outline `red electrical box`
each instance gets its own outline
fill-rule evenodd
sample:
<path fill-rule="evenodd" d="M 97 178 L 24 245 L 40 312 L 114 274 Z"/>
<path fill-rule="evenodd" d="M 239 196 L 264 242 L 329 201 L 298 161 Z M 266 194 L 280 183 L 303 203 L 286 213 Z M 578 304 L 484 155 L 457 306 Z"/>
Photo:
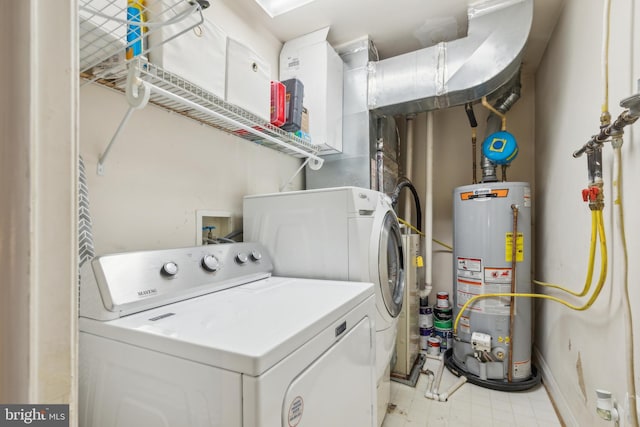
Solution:
<path fill-rule="evenodd" d="M 271 81 L 271 96 L 270 121 L 272 125 L 279 127 L 283 125 L 286 121 L 286 108 L 285 103 L 286 89 L 284 84 L 280 82 L 276 81 Z"/>

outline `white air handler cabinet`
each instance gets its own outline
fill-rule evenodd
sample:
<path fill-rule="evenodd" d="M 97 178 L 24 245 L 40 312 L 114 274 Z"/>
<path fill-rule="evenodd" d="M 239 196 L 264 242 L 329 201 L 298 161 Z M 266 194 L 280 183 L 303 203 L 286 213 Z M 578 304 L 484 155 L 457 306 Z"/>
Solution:
<path fill-rule="evenodd" d="M 343 61 L 327 41 L 329 26 L 322 29 L 286 42 L 283 47 L 280 54 L 280 81 L 292 78 L 298 78 L 304 85 L 304 94 L 303 105 L 308 110 L 309 118 L 309 132 L 312 143 L 321 147 L 321 154 L 342 153 L 343 80 Z"/>

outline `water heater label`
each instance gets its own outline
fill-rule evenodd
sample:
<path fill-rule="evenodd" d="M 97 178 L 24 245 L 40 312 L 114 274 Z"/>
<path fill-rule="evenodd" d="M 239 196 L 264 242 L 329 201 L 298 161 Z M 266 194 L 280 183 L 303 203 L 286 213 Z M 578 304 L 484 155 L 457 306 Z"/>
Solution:
<path fill-rule="evenodd" d="M 503 198 L 508 196 L 509 190 L 507 189 L 499 189 L 482 188 L 471 191 L 460 193 L 461 200 L 469 200 L 487 198 Z"/>
<path fill-rule="evenodd" d="M 531 207 L 531 191 L 529 187 L 525 187 L 524 190 L 524 207 Z"/>
<path fill-rule="evenodd" d="M 462 276 L 469 277 L 468 273 L 480 273 L 482 270 L 482 260 L 474 258 L 469 258 L 457 257 L 457 264 L 458 276 Z M 471 274 L 472 277 L 475 274 Z M 481 275 L 479 278 L 481 279 Z"/>
<path fill-rule="evenodd" d="M 505 262 L 512 262 L 513 244 L 513 235 L 512 231 L 505 234 Z M 516 262 L 524 262 L 524 238 L 523 233 L 517 233 L 516 246 Z"/>
<path fill-rule="evenodd" d="M 458 307 L 461 307 L 471 298 L 482 293 L 482 259 L 476 258 L 457 257 L 457 264 L 456 282 L 457 303 Z M 476 300 L 468 309 L 478 312 L 482 312 L 484 304 L 482 300 Z"/>
<path fill-rule="evenodd" d="M 470 298 L 483 293 L 483 260 L 478 258 L 457 257 L 456 285 L 457 295 L 457 304 L 460 309 Z M 485 301 L 482 298 L 474 301 L 467 309 L 477 312 L 484 312 Z"/>
<path fill-rule="evenodd" d="M 513 365 L 513 378 L 526 378 L 530 377 L 531 373 L 531 360 L 526 360 L 524 361 L 515 361 Z"/>
<path fill-rule="evenodd" d="M 460 283 L 458 282 L 457 298 L 457 302 L 458 308 L 462 308 L 467 301 L 473 297 L 480 294 L 480 292 L 469 292 L 460 289 Z M 467 307 L 467 309 L 476 312 L 484 312 L 484 299 L 479 299 L 474 301 L 471 305 Z"/>
<path fill-rule="evenodd" d="M 494 283 L 511 283 L 512 272 L 511 268 L 496 268 L 486 267 L 484 271 L 484 278 L 485 284 Z"/>
<path fill-rule="evenodd" d="M 511 268 L 507 268 L 485 267 L 484 272 L 484 294 L 505 293 L 509 293 L 511 289 L 511 284 L 512 272 Z M 485 299 L 484 313 L 487 314 L 501 316 L 509 316 L 510 310 L 510 297 L 493 297 Z"/>

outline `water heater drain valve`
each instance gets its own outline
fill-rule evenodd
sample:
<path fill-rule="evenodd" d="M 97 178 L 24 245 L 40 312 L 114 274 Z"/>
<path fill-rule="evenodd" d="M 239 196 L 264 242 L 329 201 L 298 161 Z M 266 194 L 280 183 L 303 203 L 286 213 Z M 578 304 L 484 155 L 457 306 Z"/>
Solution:
<path fill-rule="evenodd" d="M 490 335 L 478 332 L 473 332 L 471 339 L 471 345 L 475 353 L 491 352 L 491 337 Z"/>

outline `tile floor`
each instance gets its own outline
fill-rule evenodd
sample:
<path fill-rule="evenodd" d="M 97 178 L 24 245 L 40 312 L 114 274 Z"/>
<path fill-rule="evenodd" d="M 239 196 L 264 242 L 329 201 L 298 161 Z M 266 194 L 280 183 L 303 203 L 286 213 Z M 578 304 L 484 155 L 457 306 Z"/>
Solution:
<path fill-rule="evenodd" d="M 504 392 L 488 389 L 467 383 L 453 393 L 447 402 L 437 402 L 424 397 L 427 381 L 427 376 L 422 373 L 415 388 L 391 381 L 391 406 L 381 427 L 410 427 L 417 426 L 440 427 L 562 427 L 543 384 L 522 392 Z M 445 368 L 439 391 L 445 391 L 458 379 Z M 431 369 L 435 372 L 437 368 L 437 361 L 428 359 L 423 368 Z"/>

